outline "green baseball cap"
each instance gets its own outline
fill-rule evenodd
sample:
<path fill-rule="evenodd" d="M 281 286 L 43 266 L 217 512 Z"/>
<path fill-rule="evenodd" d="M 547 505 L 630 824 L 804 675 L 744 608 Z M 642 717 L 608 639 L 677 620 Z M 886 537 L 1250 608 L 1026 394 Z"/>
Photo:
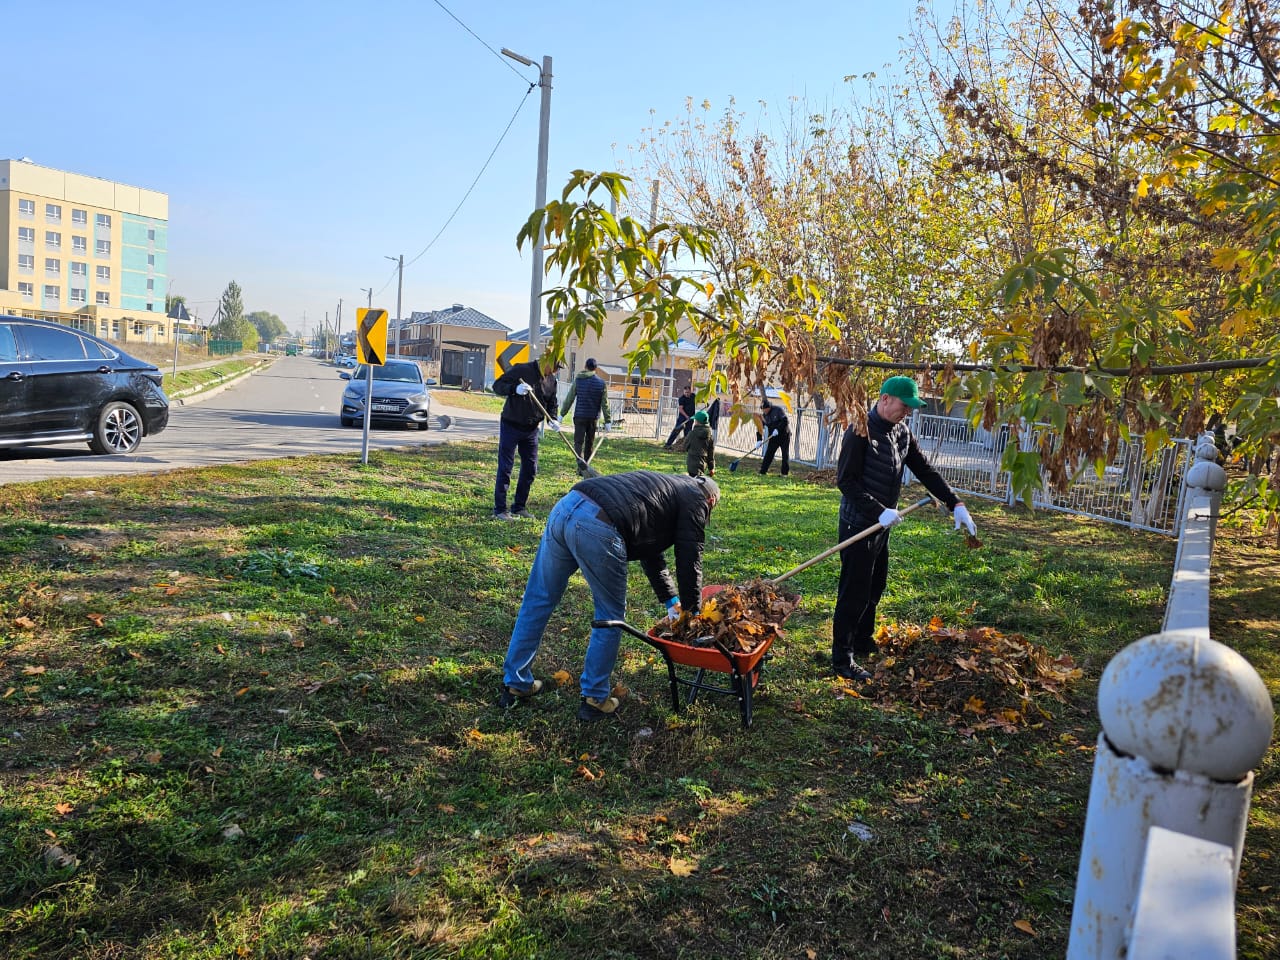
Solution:
<path fill-rule="evenodd" d="M 707 424 L 709 419 L 707 412 L 704 410 L 697 410 L 694 415 L 694 420 L 701 424 Z"/>
<path fill-rule="evenodd" d="M 908 406 L 914 408 L 923 408 L 927 402 L 920 397 L 917 384 L 912 378 L 902 375 L 891 377 L 884 382 L 880 391 L 882 395 L 889 395 L 901 400 Z"/>

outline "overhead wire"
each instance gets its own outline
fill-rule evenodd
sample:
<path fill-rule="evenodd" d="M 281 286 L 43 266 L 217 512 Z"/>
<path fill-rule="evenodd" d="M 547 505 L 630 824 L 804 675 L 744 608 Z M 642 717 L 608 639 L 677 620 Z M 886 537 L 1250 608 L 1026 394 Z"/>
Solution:
<path fill-rule="evenodd" d="M 439 230 L 419 253 L 404 263 L 405 268 L 412 265 L 429 251 L 443 234 L 472 193 L 493 159 L 534 89 L 538 86 L 538 82 L 531 82 L 512 65 L 509 60 L 496 51 L 473 31 L 439 0 L 434 0 L 437 6 L 447 14 L 522 80 L 530 84 L 484 163 L 459 202 Z M 380 295 L 396 277 L 401 268 L 397 265 L 386 282 L 377 291 L 374 296 Z"/>

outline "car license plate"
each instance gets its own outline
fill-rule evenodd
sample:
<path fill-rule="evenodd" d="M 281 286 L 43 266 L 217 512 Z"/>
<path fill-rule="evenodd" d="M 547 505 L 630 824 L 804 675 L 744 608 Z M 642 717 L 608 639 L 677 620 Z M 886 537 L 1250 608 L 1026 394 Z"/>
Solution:
<path fill-rule="evenodd" d="M 382 403 L 375 403 L 371 405 L 374 412 L 398 412 L 399 410 L 398 406 L 394 404 Z"/>

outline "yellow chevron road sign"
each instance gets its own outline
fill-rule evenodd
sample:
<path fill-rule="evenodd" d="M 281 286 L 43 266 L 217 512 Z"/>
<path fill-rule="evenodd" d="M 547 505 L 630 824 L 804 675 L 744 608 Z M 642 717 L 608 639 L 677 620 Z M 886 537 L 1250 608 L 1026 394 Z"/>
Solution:
<path fill-rule="evenodd" d="M 387 310 L 378 308 L 357 308 L 356 348 L 357 358 L 360 363 L 372 365 L 383 365 L 386 361 L 388 317 Z"/>
<path fill-rule="evenodd" d="M 519 341 L 498 340 L 496 344 L 494 377 L 499 377 L 516 364 L 526 362 L 529 358 L 529 342 Z"/>

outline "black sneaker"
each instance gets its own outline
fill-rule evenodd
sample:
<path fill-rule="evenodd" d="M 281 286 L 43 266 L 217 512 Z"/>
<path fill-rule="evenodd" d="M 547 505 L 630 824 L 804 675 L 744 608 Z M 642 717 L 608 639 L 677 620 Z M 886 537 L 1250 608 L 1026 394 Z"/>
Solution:
<path fill-rule="evenodd" d="M 519 702 L 528 700 L 534 697 L 544 689 L 544 682 L 539 679 L 535 679 L 532 686 L 526 691 L 504 685 L 498 699 L 498 706 L 503 710 L 509 709 Z"/>
<path fill-rule="evenodd" d="M 577 712 L 577 717 L 581 722 L 592 723 L 597 722 L 616 713 L 620 705 L 619 698 L 611 696 L 602 701 L 589 697 L 583 697 Z"/>
<path fill-rule="evenodd" d="M 847 666 L 840 666 L 832 668 L 834 675 L 842 679 L 853 681 L 866 681 L 872 679 L 872 673 L 866 670 L 855 661 L 851 661 Z"/>

